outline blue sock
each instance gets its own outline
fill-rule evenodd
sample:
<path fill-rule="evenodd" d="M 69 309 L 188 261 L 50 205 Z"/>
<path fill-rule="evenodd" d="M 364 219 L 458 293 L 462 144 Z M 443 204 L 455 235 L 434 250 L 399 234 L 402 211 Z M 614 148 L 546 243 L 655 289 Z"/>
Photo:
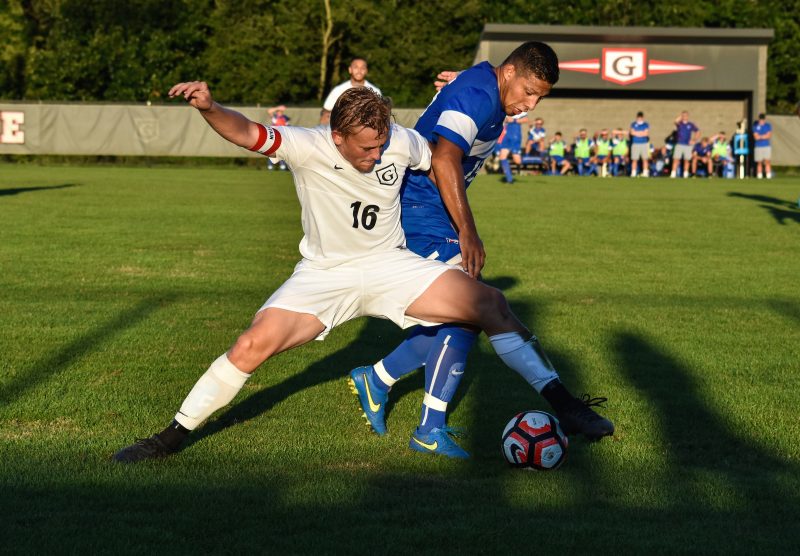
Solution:
<path fill-rule="evenodd" d="M 429 351 L 436 341 L 437 327 L 415 326 L 409 335 L 396 349 L 383 359 L 374 365 L 376 372 L 374 376 L 377 388 L 388 390 L 397 380 L 419 368 L 424 364 Z"/>
<path fill-rule="evenodd" d="M 545 385 L 558 377 L 558 375 L 539 344 L 538 339 L 534 336 L 525 341 L 518 332 L 496 334 L 489 338 L 495 350 L 505 364 L 520 374 L 537 392 L 541 392 Z"/>
<path fill-rule="evenodd" d="M 508 159 L 504 159 L 500 161 L 500 163 L 502 168 L 506 179 L 509 183 L 513 181 L 513 175 L 511 169 L 510 164 Z"/>
<path fill-rule="evenodd" d="M 435 428 L 440 428 L 445 425 L 447 405 L 452 399 L 462 378 L 468 353 L 476 341 L 479 333 L 452 325 L 444 325 L 439 328 L 435 344 L 429 352 L 425 368 L 425 393 L 418 430 L 424 434 Z"/>

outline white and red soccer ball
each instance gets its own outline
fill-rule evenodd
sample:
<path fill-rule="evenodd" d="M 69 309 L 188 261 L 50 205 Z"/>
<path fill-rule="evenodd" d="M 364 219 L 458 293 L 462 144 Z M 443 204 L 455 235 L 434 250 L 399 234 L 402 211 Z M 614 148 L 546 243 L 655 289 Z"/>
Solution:
<path fill-rule="evenodd" d="M 527 469 L 547 471 L 556 469 L 566 460 L 568 445 L 568 439 L 561 429 L 559 422 L 554 416 L 542 411 L 531 410 L 519 413 L 509 421 L 502 434 L 502 450 L 505 458 L 512 467 Z"/>

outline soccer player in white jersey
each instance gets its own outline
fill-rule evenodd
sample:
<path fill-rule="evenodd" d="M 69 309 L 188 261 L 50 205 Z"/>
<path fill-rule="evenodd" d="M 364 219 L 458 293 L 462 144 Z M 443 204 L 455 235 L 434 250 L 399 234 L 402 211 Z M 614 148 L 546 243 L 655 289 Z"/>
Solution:
<path fill-rule="evenodd" d="M 324 102 L 320 118 L 320 123 L 326 126 L 329 122 L 331 112 L 336 101 L 342 93 L 351 88 L 360 87 L 366 87 L 371 89 L 376 93 L 381 94 L 381 90 L 366 79 L 368 72 L 368 65 L 366 59 L 359 57 L 355 57 L 347 69 L 350 76 L 348 80 L 339 84 L 331 89 Z"/>
<path fill-rule="evenodd" d="M 231 402 L 257 367 L 272 356 L 326 335 L 333 326 L 364 314 L 389 319 L 403 327 L 449 322 L 467 323 L 484 329 L 504 362 L 514 368 L 533 365 L 548 377 L 557 376 L 549 364 L 544 364 L 532 345 L 524 341 L 532 335 L 511 312 L 503 294 L 442 262 L 423 258 L 406 249 L 400 218 L 400 187 L 405 169 L 428 170 L 432 157 L 427 143 L 417 132 L 391 124 L 390 102 L 365 87 L 344 92 L 331 113 L 331 126 L 312 129 L 266 127 L 214 102 L 206 82 L 190 82 L 174 85 L 168 96 L 183 96 L 222 137 L 235 144 L 286 161 L 292 170 L 302 210 L 304 236 L 299 247 L 303 257 L 290 277 L 257 312 L 250 327 L 240 335 L 231 348 L 214 361 L 185 398 L 173 421 L 162 431 L 118 451 L 112 459 L 125 464 L 167 456 L 176 452 L 190 433 L 216 411 Z M 515 355 L 506 353 L 509 336 L 516 336 L 528 348 Z"/>

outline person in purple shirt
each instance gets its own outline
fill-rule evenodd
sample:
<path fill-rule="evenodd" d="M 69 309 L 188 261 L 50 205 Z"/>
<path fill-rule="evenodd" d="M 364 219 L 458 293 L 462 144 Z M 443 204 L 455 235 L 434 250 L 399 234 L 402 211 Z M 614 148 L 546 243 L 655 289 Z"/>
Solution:
<path fill-rule="evenodd" d="M 772 128 L 771 124 L 767 122 L 765 114 L 761 113 L 758 117 L 758 120 L 754 122 L 752 130 L 755 143 L 754 146 L 754 159 L 756 163 L 757 178 L 761 179 L 764 175 L 762 172 L 762 165 L 767 178 L 772 178 L 771 165 L 771 147 L 770 143 Z"/>
<path fill-rule="evenodd" d="M 683 160 L 683 178 L 689 177 L 689 166 L 693 153 L 693 145 L 697 142 L 699 135 L 699 128 L 693 123 L 689 121 L 689 115 L 688 111 L 684 111 L 675 119 L 676 133 L 676 144 L 673 153 L 673 162 L 670 177 L 675 178 L 677 174 L 677 168 L 680 160 Z"/>

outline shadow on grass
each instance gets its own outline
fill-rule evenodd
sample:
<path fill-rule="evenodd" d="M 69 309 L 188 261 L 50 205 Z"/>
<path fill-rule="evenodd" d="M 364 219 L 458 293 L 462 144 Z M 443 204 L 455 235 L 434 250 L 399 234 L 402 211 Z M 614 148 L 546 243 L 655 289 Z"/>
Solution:
<path fill-rule="evenodd" d="M 10 188 L 6 189 L 4 188 L 0 188 L 0 197 L 4 196 L 8 196 L 31 192 L 38 192 L 55 190 L 69 188 L 76 186 L 80 184 L 69 183 L 65 184 L 49 186 L 32 187 Z"/>
<path fill-rule="evenodd" d="M 27 392 L 61 372 L 78 359 L 102 344 L 118 333 L 135 325 L 149 316 L 153 312 L 174 301 L 174 296 L 144 299 L 130 309 L 123 311 L 115 318 L 109 322 L 79 337 L 63 347 L 55 353 L 39 360 L 19 372 L 0 389 L 0 404 L 8 404 L 21 397 Z"/>
<path fill-rule="evenodd" d="M 736 192 L 730 192 L 727 196 L 747 199 L 761 203 L 759 206 L 767 211 L 775 220 L 778 224 L 785 225 L 787 221 L 792 221 L 800 223 L 800 210 L 795 202 L 783 200 L 775 197 L 756 194 L 748 194 Z"/>
<path fill-rule="evenodd" d="M 800 323 L 800 301 L 781 299 L 776 299 L 768 302 L 767 305 L 777 313 L 794 320 Z"/>
<path fill-rule="evenodd" d="M 666 460 L 665 476 L 683 478 L 678 482 L 661 486 L 672 491 L 672 498 L 692 502 L 687 510 L 693 513 L 713 512 L 717 504 L 729 507 L 717 511 L 733 511 L 741 516 L 729 542 L 738 537 L 758 538 L 767 534 L 761 529 L 764 521 L 755 516 L 767 516 L 773 524 L 800 517 L 800 491 L 786 488 L 786 483 L 800 477 L 800 466 L 780 458 L 765 449 L 769 435 L 764 435 L 764 442 L 757 444 L 745 439 L 726 417 L 710 409 L 693 377 L 693 373 L 678 362 L 676 358 L 637 335 L 625 332 L 616 335 L 612 344 L 619 359 L 621 372 L 628 382 L 646 398 L 651 407 L 663 439 L 663 449 Z M 767 407 L 754 407 L 753 411 L 770 411 Z M 767 431 L 748 431 L 749 436 Z M 758 388 L 758 381 L 753 381 L 752 388 Z"/>
<path fill-rule="evenodd" d="M 621 376 L 649 402 L 662 443 L 644 456 L 657 467 L 635 471 L 640 462 L 614 461 L 615 446 L 610 439 L 599 445 L 574 442 L 568 464 L 556 473 L 522 473 L 508 470 L 499 455 L 499 428 L 514 412 L 537 405 L 529 388 L 482 346 L 470 364 L 474 377 L 471 394 L 475 457 L 466 464 L 438 460 L 424 467 L 426 472 L 385 473 L 368 464 L 321 468 L 313 461 L 304 462 L 305 470 L 273 469 L 250 462 L 224 462 L 240 471 L 205 480 L 208 462 L 186 468 L 178 458 L 136 467 L 107 466 L 98 480 L 55 479 L 14 482 L 3 476 L 0 530 L 19 554 L 97 550 L 109 553 L 208 553 L 337 554 L 341 553 L 508 554 L 533 543 L 536 552 L 576 554 L 596 551 L 626 554 L 790 554 L 797 546 L 798 493 L 795 489 L 799 469 L 746 440 L 708 406 L 690 372 L 677 358 L 637 335 L 625 331 L 612 336 L 611 345 L 618 359 Z M 358 344 L 331 356 L 331 361 L 346 367 L 385 347 L 366 333 L 384 333 L 390 323 L 371 321 Z M 299 374 L 261 401 L 269 402 L 309 384 L 341 377 L 341 371 L 319 367 Z M 29 477 L 51 477 L 53 463 L 43 454 L 34 454 L 23 464 Z M 580 383 L 582 368 L 558 352 L 551 354 L 567 383 Z M 535 321 L 533 306 L 513 303 L 515 312 L 526 322 Z M 70 462 L 78 478 L 85 472 L 85 462 Z M 620 431 L 631 439 L 638 433 L 620 422 Z M 601 449 L 610 470 L 593 455 L 596 447 Z M 720 496 L 709 486 L 723 489 Z"/>

